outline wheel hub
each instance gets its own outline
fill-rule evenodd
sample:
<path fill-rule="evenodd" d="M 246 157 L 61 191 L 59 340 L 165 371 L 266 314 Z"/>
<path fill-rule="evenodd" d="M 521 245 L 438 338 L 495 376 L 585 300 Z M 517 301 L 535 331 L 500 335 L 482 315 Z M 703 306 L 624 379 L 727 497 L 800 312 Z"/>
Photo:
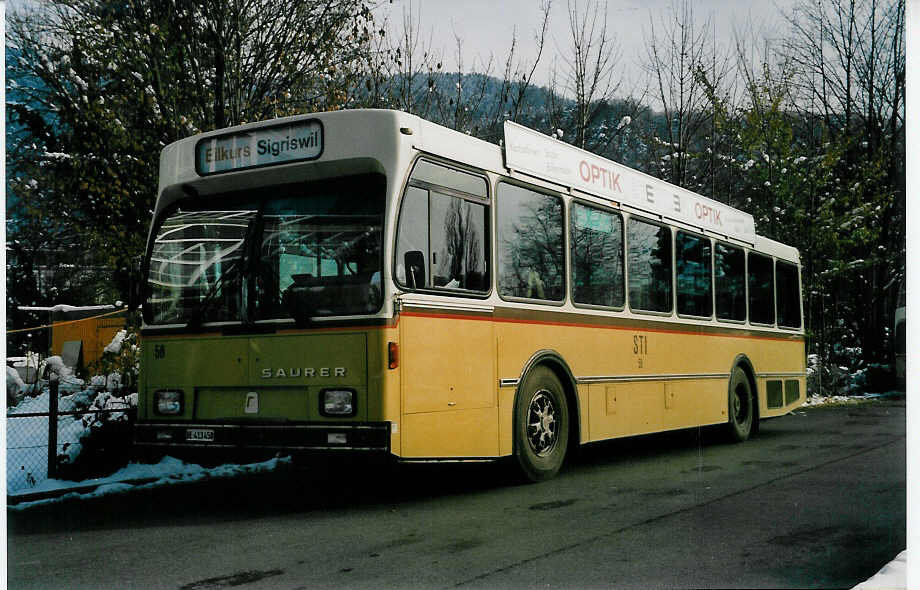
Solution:
<path fill-rule="evenodd" d="M 747 392 L 741 384 L 733 391 L 732 400 L 732 409 L 733 417 L 737 423 L 744 423 L 747 419 L 747 405 L 745 400 L 746 398 Z"/>
<path fill-rule="evenodd" d="M 528 418 L 527 437 L 531 448 L 536 455 L 544 456 L 552 452 L 557 440 L 556 419 L 556 407 L 547 391 L 540 390 L 533 397 L 528 410 Z"/>

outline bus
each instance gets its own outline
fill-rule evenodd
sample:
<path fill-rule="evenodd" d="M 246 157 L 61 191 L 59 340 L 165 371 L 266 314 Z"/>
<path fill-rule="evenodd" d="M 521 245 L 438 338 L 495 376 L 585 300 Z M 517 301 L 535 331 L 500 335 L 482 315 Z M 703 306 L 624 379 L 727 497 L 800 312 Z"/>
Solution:
<path fill-rule="evenodd" d="M 136 443 L 145 448 L 169 451 L 379 454 L 405 462 L 510 460 L 531 481 L 554 477 L 571 449 L 591 442 L 719 423 L 735 442 L 747 439 L 762 420 L 786 414 L 804 402 L 805 356 L 799 251 L 756 234 L 751 215 L 508 121 L 500 146 L 394 110 L 356 110 L 300 115 L 209 132 L 168 144 L 161 153 L 158 194 L 144 260 L 142 351 Z"/>

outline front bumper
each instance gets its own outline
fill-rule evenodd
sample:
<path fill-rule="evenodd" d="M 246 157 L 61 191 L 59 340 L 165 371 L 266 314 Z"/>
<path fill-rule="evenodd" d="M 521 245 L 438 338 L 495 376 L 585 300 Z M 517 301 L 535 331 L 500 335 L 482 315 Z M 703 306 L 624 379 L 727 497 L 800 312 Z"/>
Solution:
<path fill-rule="evenodd" d="M 196 449 L 241 449 L 295 451 L 331 451 L 340 450 L 389 452 L 390 426 L 388 422 L 375 423 L 345 424 L 314 423 L 267 425 L 196 423 L 139 423 L 134 426 L 134 444 L 145 447 Z M 190 432 L 198 436 L 198 440 L 190 440 Z M 211 437 L 202 441 L 202 436 Z"/>

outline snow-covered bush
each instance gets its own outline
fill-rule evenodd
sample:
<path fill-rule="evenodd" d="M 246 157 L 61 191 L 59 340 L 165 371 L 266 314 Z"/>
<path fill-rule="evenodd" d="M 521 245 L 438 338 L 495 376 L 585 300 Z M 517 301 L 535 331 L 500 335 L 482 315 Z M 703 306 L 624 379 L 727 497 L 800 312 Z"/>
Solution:
<path fill-rule="evenodd" d="M 138 335 L 135 327 L 129 326 L 127 328 L 119 331 L 105 348 L 101 357 L 89 366 L 91 374 L 96 375 L 92 380 L 92 384 L 96 389 L 112 392 L 118 392 L 132 387 L 136 382 L 139 369 L 140 349 L 138 345 Z"/>
<path fill-rule="evenodd" d="M 859 375 L 859 369 L 853 371 L 846 365 L 826 361 L 816 354 L 812 354 L 807 357 L 808 364 L 807 371 L 807 387 L 809 395 L 848 395 L 860 386 Z"/>
<path fill-rule="evenodd" d="M 7 401 L 7 407 L 15 406 L 23 397 L 26 387 L 17 370 L 13 367 L 8 366 L 7 369 L 6 383 Z"/>
<path fill-rule="evenodd" d="M 837 357 L 847 364 L 823 361 L 818 354 L 810 354 L 807 358 L 807 389 L 809 395 L 838 396 L 845 396 L 869 393 L 882 393 L 894 389 L 894 376 L 890 366 L 882 364 L 866 364 L 862 357 L 862 349 L 838 347 L 835 351 Z"/>
<path fill-rule="evenodd" d="M 83 389 L 85 382 L 76 376 L 74 370 L 64 364 L 63 359 L 59 356 L 51 356 L 46 359 L 42 369 L 42 375 L 44 378 L 57 380 L 59 384 L 59 392 L 64 393 L 68 392 L 73 393 Z"/>
<path fill-rule="evenodd" d="M 116 396 L 106 390 L 92 396 L 88 395 L 79 400 L 84 403 L 88 399 L 93 399 L 88 406 L 74 409 L 79 410 L 85 409 L 86 413 L 76 418 L 83 429 L 76 443 L 64 444 L 58 456 L 59 479 L 80 480 L 109 473 L 114 469 L 124 465 L 131 457 L 132 430 L 136 413 L 137 393 L 122 397 Z M 120 412 L 110 410 L 126 410 Z"/>

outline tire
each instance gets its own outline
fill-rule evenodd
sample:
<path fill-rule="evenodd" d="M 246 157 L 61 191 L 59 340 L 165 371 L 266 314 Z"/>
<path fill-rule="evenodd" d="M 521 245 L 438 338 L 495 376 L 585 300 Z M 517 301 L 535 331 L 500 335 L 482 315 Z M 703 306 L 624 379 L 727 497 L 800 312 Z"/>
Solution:
<path fill-rule="evenodd" d="M 516 395 L 514 411 L 514 443 L 515 455 L 523 475 L 532 482 L 542 481 L 554 477 L 561 467 L 567 451 L 569 436 L 569 411 L 561 382 L 551 370 L 543 366 L 539 366 L 530 371 L 525 378 Z"/>
<path fill-rule="evenodd" d="M 729 385 L 728 400 L 728 418 L 727 433 L 730 439 L 735 442 L 742 442 L 748 439 L 754 428 L 754 418 L 755 414 L 753 389 L 746 373 L 742 368 L 736 367 L 732 373 Z"/>

